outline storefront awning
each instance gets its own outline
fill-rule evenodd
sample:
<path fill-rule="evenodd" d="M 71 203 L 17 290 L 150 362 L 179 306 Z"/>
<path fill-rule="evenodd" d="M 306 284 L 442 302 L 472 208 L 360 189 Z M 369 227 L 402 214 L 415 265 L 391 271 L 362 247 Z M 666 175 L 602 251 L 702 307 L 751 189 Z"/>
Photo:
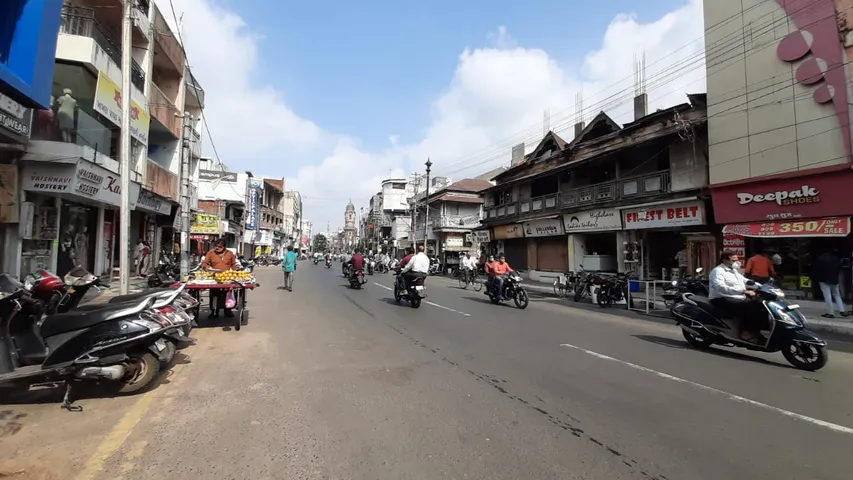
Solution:
<path fill-rule="evenodd" d="M 738 235 L 746 237 L 788 237 L 792 238 L 803 237 L 847 237 L 851 231 L 850 217 L 826 217 L 828 218 L 784 221 L 775 221 L 756 223 L 732 224 L 724 226 L 723 233 L 730 235 Z"/>

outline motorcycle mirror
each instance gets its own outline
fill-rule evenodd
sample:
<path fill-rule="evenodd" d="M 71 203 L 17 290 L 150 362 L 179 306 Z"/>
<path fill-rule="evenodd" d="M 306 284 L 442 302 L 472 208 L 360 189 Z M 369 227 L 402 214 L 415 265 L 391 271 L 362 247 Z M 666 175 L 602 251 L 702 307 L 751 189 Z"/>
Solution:
<path fill-rule="evenodd" d="M 746 286 L 755 286 L 756 284 L 757 283 L 752 280 L 747 280 L 746 282 Z"/>

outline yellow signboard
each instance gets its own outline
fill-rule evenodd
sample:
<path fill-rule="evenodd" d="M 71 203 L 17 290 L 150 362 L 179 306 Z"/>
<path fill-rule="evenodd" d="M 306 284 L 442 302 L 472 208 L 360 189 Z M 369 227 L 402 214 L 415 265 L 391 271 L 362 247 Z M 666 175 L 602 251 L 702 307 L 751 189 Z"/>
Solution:
<path fill-rule="evenodd" d="M 216 215 L 204 214 L 197 214 L 190 224 L 190 234 L 197 234 L 218 235 L 220 232 L 220 223 L 219 219 Z"/>
<path fill-rule="evenodd" d="M 107 118 L 117 126 L 121 127 L 121 102 L 122 94 L 121 87 L 117 84 L 103 71 L 99 71 L 99 75 L 94 100 L 94 109 Z M 144 144 L 147 145 L 149 140 L 149 134 L 150 116 L 148 111 L 132 100 L 131 103 L 131 111 L 130 128 L 132 137 Z"/>

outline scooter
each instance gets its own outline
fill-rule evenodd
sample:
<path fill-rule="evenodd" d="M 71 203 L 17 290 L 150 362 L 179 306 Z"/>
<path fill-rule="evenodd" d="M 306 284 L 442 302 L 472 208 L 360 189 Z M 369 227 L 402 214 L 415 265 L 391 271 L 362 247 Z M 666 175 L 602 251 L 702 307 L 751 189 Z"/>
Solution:
<path fill-rule="evenodd" d="M 361 289 L 362 285 L 366 284 L 367 280 L 366 280 L 363 268 L 359 268 L 350 274 L 349 279 L 349 283 L 351 288 L 356 289 Z M 352 270 L 348 268 L 348 271 Z"/>
<path fill-rule="evenodd" d="M 673 280 L 670 287 L 665 288 L 664 293 L 661 295 L 664 301 L 665 306 L 671 309 L 677 302 L 681 300 L 684 293 L 692 293 L 699 296 L 708 296 L 709 291 L 706 282 L 699 277 L 704 268 L 698 267 L 696 270 L 696 276 L 687 276 L 679 280 Z"/>
<path fill-rule="evenodd" d="M 331 268 L 332 264 L 332 262 L 331 258 L 327 259 L 326 259 L 325 263 L 327 268 Z"/>
<path fill-rule="evenodd" d="M 521 284 L 523 279 L 519 274 L 513 271 L 508 273 L 504 278 L 502 295 L 505 301 L 512 299 L 519 309 L 525 309 L 529 304 L 529 298 L 527 293 Z M 486 289 L 484 293 L 489 297 L 492 303 L 499 304 L 502 302 L 495 289 L 491 280 L 486 283 Z"/>
<path fill-rule="evenodd" d="M 426 276 L 420 276 L 413 278 L 407 287 L 403 288 L 404 279 L 400 275 L 398 270 L 394 275 L 396 276 L 394 284 L 394 295 L 395 301 L 399 304 L 403 299 L 410 303 L 411 308 L 419 308 L 421 304 L 422 299 L 427 297 L 425 286 L 425 282 Z"/>
<path fill-rule="evenodd" d="M 77 308 L 82 298 L 93 288 L 97 290 L 109 287 L 99 277 L 92 274 L 82 267 L 75 267 L 63 279 L 47 270 L 41 269 L 26 276 L 24 280 L 24 288 L 31 293 L 32 298 L 44 303 L 43 309 L 45 314 L 64 313 Z"/>
<path fill-rule="evenodd" d="M 180 265 L 176 262 L 172 260 L 171 255 L 164 254 L 160 259 L 158 263 L 158 266 L 154 273 L 149 276 L 147 283 L 149 288 L 158 288 L 164 285 L 170 285 L 179 280 L 180 274 Z"/>
<path fill-rule="evenodd" d="M 727 317 L 717 310 L 706 298 L 690 293 L 684 293 L 681 301 L 671 309 L 677 323 L 681 328 L 685 340 L 695 348 L 706 349 L 714 344 L 740 347 L 755 351 L 772 352 L 781 351 L 786 360 L 797 368 L 809 371 L 815 371 L 825 366 L 828 360 L 827 342 L 805 328 L 806 318 L 798 311 L 799 305 L 787 303 L 783 292 L 772 284 L 759 284 L 751 280 L 746 283 L 748 288 L 756 291 L 754 301 L 760 303 L 770 327 L 765 344 L 757 344 L 740 339 L 741 329 L 739 320 Z"/>
<path fill-rule="evenodd" d="M 163 365 L 169 363 L 174 353 L 169 347 L 164 335 L 178 330 L 186 320 L 168 311 L 175 299 L 183 294 L 183 285 L 165 297 L 147 298 L 140 302 L 106 304 L 69 313 L 50 315 L 35 323 L 30 315 L 18 315 L 27 303 L 32 302 L 22 284 L 7 274 L 0 274 L 0 331 L 6 333 L 0 342 L 0 387 L 27 388 L 34 385 L 49 384 L 63 381 L 67 385 L 62 407 L 69 410 L 81 410 L 72 406 L 71 397 L 72 384 L 76 381 L 111 381 L 118 385 L 118 392 L 126 394 L 138 392 L 152 383 Z"/>

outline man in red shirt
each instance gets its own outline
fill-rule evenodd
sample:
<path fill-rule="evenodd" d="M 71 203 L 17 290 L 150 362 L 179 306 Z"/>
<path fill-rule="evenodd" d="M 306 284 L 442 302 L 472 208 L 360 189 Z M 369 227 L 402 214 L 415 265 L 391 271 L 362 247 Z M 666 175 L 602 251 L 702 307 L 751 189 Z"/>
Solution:
<path fill-rule="evenodd" d="M 398 265 L 396 269 L 398 273 L 397 278 L 397 282 L 399 282 L 400 288 L 404 289 L 403 277 L 399 273 L 403 267 L 407 265 L 414 255 L 414 251 L 412 248 L 408 248 L 405 250 L 407 254 L 401 261 Z"/>
<path fill-rule="evenodd" d="M 364 268 L 364 258 L 361 253 L 360 249 L 356 248 L 355 252 L 348 263 L 349 263 L 351 267 L 350 272 L 351 275 L 355 275 L 358 270 Z"/>

